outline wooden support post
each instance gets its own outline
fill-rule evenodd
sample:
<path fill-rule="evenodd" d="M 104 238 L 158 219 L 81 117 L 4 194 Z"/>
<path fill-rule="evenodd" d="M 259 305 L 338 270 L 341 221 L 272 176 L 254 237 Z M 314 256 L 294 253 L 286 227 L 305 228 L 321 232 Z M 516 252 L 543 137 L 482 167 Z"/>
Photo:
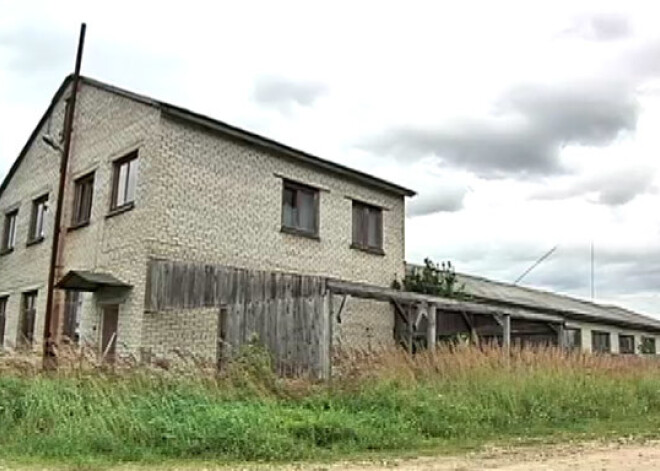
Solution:
<path fill-rule="evenodd" d="M 511 318 L 509 314 L 505 314 L 503 317 L 503 345 L 507 353 L 509 352 L 511 343 Z"/>
<path fill-rule="evenodd" d="M 437 309 L 436 305 L 432 304 L 428 307 L 427 318 L 428 322 L 427 335 L 427 345 L 429 350 L 434 350 L 436 346 L 437 340 Z"/>
<path fill-rule="evenodd" d="M 461 316 L 468 327 L 470 332 L 470 340 L 473 345 L 477 345 L 479 342 L 479 337 L 472 318 L 470 315 L 463 311 L 460 311 Z"/>
<path fill-rule="evenodd" d="M 413 307 L 409 306 L 407 310 L 406 338 L 406 342 L 408 351 L 411 355 L 414 353 L 414 345 L 415 324 L 414 320 L 415 313 Z"/>
<path fill-rule="evenodd" d="M 561 349 L 565 349 L 566 347 L 565 331 L 565 327 L 564 324 L 559 324 L 558 327 L 557 331 L 558 339 L 558 347 Z"/>

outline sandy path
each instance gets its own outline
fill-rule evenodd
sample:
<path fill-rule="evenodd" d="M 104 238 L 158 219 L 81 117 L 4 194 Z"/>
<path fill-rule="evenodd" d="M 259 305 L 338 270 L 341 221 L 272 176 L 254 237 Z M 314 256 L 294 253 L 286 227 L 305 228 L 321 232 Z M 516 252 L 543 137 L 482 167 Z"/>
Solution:
<path fill-rule="evenodd" d="M 154 466 L 144 465 L 140 466 L 126 465 L 108 468 L 114 471 L 219 471 L 235 470 L 258 471 L 427 471 L 472 471 L 483 470 L 514 471 L 643 471 L 660 471 L 660 441 L 650 441 L 643 443 L 587 443 L 533 446 L 506 448 L 494 448 L 488 451 L 456 456 L 423 457 L 406 459 L 392 459 L 363 462 L 341 462 L 330 464 L 294 464 L 282 466 L 262 465 L 226 466 L 218 467 L 212 464 L 191 464 Z M 0 471 L 26 471 L 56 469 L 67 469 L 67 467 L 54 467 L 14 466 L 8 463 L 3 463 L 0 457 Z"/>
<path fill-rule="evenodd" d="M 318 471 L 379 471 L 383 470 L 412 471 L 465 471 L 488 470 L 511 471 L 535 470 L 544 471 L 607 471 L 660 470 L 660 441 L 641 444 L 583 444 L 517 448 L 508 450 L 500 449 L 459 457 L 426 457 L 407 460 L 396 460 L 368 463 L 340 463 L 329 465 L 309 465 L 289 466 L 278 469 L 285 470 Z"/>

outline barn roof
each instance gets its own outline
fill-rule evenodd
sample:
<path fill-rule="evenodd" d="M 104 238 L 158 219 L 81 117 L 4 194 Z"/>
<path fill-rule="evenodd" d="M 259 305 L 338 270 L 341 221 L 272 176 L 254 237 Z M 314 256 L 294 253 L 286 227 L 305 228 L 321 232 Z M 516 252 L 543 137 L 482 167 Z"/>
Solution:
<path fill-rule="evenodd" d="M 660 330 L 660 320 L 616 306 L 596 303 L 547 291 L 501 282 L 466 274 L 458 274 L 458 283 L 464 285 L 466 293 L 477 299 L 494 303 L 500 303 L 505 305 L 523 307 L 540 311 L 560 314 L 567 318 L 582 321 L 609 324 L 632 328 Z"/>

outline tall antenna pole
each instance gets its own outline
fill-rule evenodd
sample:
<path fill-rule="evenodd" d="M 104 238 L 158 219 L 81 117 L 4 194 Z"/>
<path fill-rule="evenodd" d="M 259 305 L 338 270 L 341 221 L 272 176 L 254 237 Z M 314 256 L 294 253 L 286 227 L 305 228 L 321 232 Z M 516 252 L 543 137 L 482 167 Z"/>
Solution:
<path fill-rule="evenodd" d="M 64 130 L 64 144 L 61 154 L 60 162 L 59 181 L 56 210 L 54 219 L 51 255 L 48 278 L 43 347 L 43 369 L 53 369 L 57 367 L 56 324 L 53 319 L 54 297 L 54 288 L 59 252 L 62 214 L 67 170 L 68 166 L 76 101 L 79 83 L 86 28 L 86 24 L 82 22 L 81 26 L 74 72 L 72 80 L 72 91 L 66 111 Z"/>
<path fill-rule="evenodd" d="M 594 273 L 594 244 L 592 239 L 591 244 L 591 300 L 594 301 L 595 295 Z"/>

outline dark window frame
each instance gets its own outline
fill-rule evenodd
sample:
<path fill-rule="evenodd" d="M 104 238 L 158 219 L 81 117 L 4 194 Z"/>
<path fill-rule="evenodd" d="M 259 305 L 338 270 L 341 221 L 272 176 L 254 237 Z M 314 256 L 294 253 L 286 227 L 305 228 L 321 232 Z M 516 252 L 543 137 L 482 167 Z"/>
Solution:
<path fill-rule="evenodd" d="M 375 205 L 356 200 L 352 200 L 352 239 L 351 248 L 360 250 L 379 255 L 384 255 L 383 247 L 384 243 L 383 214 L 383 208 Z M 370 229 L 371 213 L 376 213 L 376 224 L 377 244 L 369 244 L 369 235 Z"/>
<path fill-rule="evenodd" d="M 0 348 L 4 347 L 4 339 L 6 331 L 6 321 L 7 315 L 6 317 L 7 308 L 9 297 L 7 296 L 1 296 L 0 299 Z"/>
<path fill-rule="evenodd" d="M 86 226 L 90 223 L 94 196 L 95 172 L 91 172 L 78 178 L 74 182 L 74 198 L 71 225 L 70 229 L 74 229 Z"/>
<path fill-rule="evenodd" d="M 611 336 L 610 332 L 604 331 L 592 330 L 592 353 L 611 353 L 612 349 L 611 340 Z M 601 346 L 597 344 L 597 338 L 606 338 L 607 340 L 605 343 L 607 348 L 605 349 L 601 348 Z"/>
<path fill-rule="evenodd" d="M 20 347 L 31 347 L 34 343 L 35 337 L 36 315 L 36 308 L 38 297 L 38 291 L 35 290 L 22 293 L 22 295 L 18 328 L 18 334 L 17 345 Z"/>
<path fill-rule="evenodd" d="M 3 228 L 2 244 L 1 251 L 2 254 L 8 253 L 13 251 L 16 246 L 18 218 L 19 211 L 18 208 L 5 213 Z M 13 219 L 13 226 L 11 222 Z"/>
<path fill-rule="evenodd" d="M 619 354 L 635 354 L 635 336 L 627 334 L 618 334 L 619 346 Z M 631 342 L 631 345 L 626 346 L 624 342 Z"/>
<path fill-rule="evenodd" d="M 320 190 L 314 187 L 290 180 L 283 180 L 282 189 L 281 229 L 281 232 L 308 237 L 310 238 L 319 239 L 320 227 Z M 286 196 L 287 190 L 295 192 L 296 207 L 302 207 L 302 202 L 301 193 L 311 194 L 313 199 L 313 230 L 304 229 L 299 221 L 293 225 L 287 224 L 286 217 Z"/>
<path fill-rule="evenodd" d="M 32 201 L 31 215 L 27 243 L 28 246 L 42 242 L 45 238 L 46 213 L 48 209 L 49 194 L 45 194 Z M 40 230 L 38 234 L 35 234 L 40 225 Z M 41 217 L 41 221 L 39 221 L 39 217 Z M 40 214 L 40 207 L 42 208 Z"/>
<path fill-rule="evenodd" d="M 128 199 L 129 186 L 131 171 L 131 165 L 133 161 L 139 166 L 139 150 L 134 150 L 113 162 L 113 171 L 111 195 L 110 206 L 110 214 L 113 215 L 134 208 L 137 189 L 137 180 L 139 176 L 139 169 L 136 165 L 135 171 L 137 174 L 135 177 L 135 187 L 133 191 L 132 199 Z M 124 193 L 123 200 L 120 204 L 118 197 L 119 197 L 121 168 L 126 165 L 128 166 L 124 184 Z"/>
<path fill-rule="evenodd" d="M 656 337 L 642 336 L 641 341 L 640 348 L 642 354 L 647 354 L 654 355 L 657 353 L 656 346 Z"/>

